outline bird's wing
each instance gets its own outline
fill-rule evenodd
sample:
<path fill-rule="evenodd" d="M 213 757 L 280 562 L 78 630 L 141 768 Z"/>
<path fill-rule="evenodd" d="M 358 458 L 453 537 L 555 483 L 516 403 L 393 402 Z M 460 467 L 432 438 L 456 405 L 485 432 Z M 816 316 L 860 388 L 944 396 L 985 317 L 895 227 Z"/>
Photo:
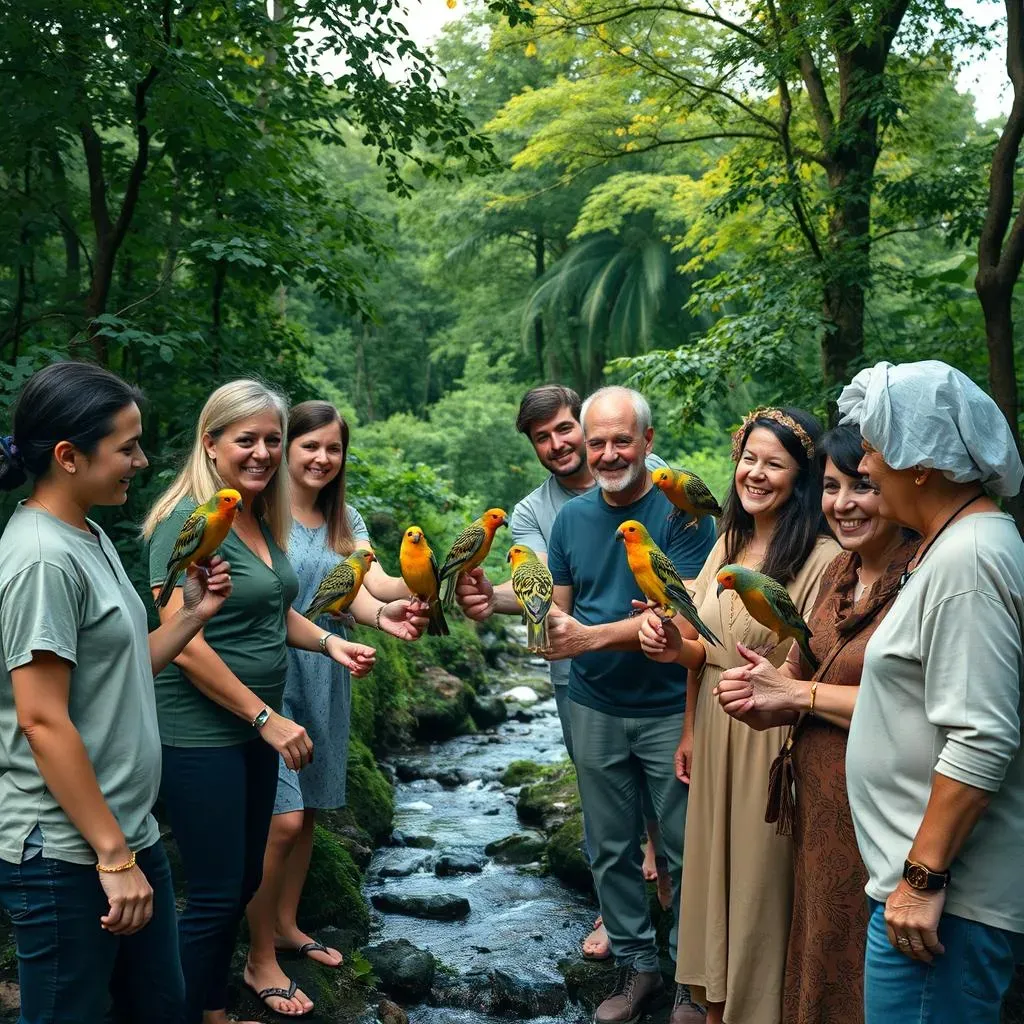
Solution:
<path fill-rule="evenodd" d="M 168 562 L 168 566 L 188 560 L 200 547 L 207 527 L 207 517 L 199 507 L 189 515 L 184 522 L 174 545 Z"/>
<path fill-rule="evenodd" d="M 453 574 L 457 574 L 461 569 L 481 548 L 486 538 L 486 532 L 482 526 L 474 523 L 459 534 L 450 550 L 440 571 L 440 580 L 445 579 Z"/>
<path fill-rule="evenodd" d="M 429 556 L 430 569 L 435 583 L 435 593 L 439 589 L 440 583 L 440 574 L 439 569 L 435 555 L 431 548 Z"/>
<path fill-rule="evenodd" d="M 721 514 L 721 509 L 717 499 L 700 477 L 691 473 L 687 473 L 684 479 L 684 489 L 689 499 L 697 509 L 717 510 Z"/>
<path fill-rule="evenodd" d="M 336 565 L 323 577 L 311 604 L 311 607 L 326 607 L 350 593 L 355 585 L 356 575 L 353 566 L 347 561 L 342 561 Z"/>
<path fill-rule="evenodd" d="M 770 577 L 766 577 L 767 581 L 764 586 L 765 595 L 782 624 L 810 635 L 810 631 L 787 590 L 777 581 Z"/>
<path fill-rule="evenodd" d="M 659 548 L 653 548 L 650 553 L 650 558 L 652 569 L 665 586 L 667 591 L 671 587 L 676 586 L 685 593 L 685 588 L 681 578 L 674 564 Z"/>
<path fill-rule="evenodd" d="M 538 623 L 544 619 L 551 607 L 553 596 L 553 579 L 546 567 L 539 560 L 520 566 L 513 574 L 513 589 L 524 608 L 528 618 Z"/>

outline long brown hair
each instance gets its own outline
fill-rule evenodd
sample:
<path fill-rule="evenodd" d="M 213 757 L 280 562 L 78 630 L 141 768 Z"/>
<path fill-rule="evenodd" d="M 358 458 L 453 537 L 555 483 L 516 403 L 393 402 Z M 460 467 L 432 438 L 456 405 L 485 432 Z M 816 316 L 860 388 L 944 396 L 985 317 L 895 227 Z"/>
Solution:
<path fill-rule="evenodd" d="M 355 549 L 354 537 L 347 513 L 345 497 L 346 482 L 345 475 L 349 436 L 349 427 L 344 418 L 332 404 L 325 401 L 313 400 L 297 404 L 288 411 L 287 447 L 304 435 L 335 422 L 339 424 L 342 448 L 341 468 L 335 479 L 320 490 L 315 501 L 315 506 L 323 516 L 327 526 L 328 546 L 339 554 L 348 555 Z"/>

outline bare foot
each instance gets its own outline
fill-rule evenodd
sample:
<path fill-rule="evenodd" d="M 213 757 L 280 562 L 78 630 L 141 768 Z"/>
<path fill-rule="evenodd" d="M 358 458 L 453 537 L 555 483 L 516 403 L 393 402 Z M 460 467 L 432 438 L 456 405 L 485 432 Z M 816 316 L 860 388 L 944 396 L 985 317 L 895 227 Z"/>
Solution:
<path fill-rule="evenodd" d="M 644 880 L 648 882 L 655 881 L 658 876 L 654 846 L 652 842 L 648 841 L 644 848 L 643 873 Z"/>
<path fill-rule="evenodd" d="M 663 910 L 668 910 L 672 903 L 672 884 L 668 866 L 667 860 L 663 858 L 657 858 L 656 862 L 657 868 L 657 894 L 660 905 Z"/>
<path fill-rule="evenodd" d="M 245 983 L 256 993 L 271 988 L 279 988 L 287 991 L 291 985 L 291 981 L 276 961 L 257 964 L 247 962 L 243 976 Z M 313 1003 L 301 990 L 296 989 L 291 999 L 269 994 L 263 1001 L 270 1010 L 285 1016 L 300 1016 L 313 1010 Z"/>
<path fill-rule="evenodd" d="M 275 947 L 280 951 L 298 952 L 301 947 L 317 942 L 312 937 L 302 932 L 296 928 L 282 933 L 275 936 Z M 337 950 L 330 947 L 324 948 L 308 948 L 303 955 L 316 962 L 332 968 L 340 967 L 343 962 L 343 955 Z"/>
<path fill-rule="evenodd" d="M 611 955 L 610 942 L 605 928 L 599 917 L 594 929 L 584 940 L 582 944 L 583 956 L 589 959 L 600 960 L 606 959 Z"/>

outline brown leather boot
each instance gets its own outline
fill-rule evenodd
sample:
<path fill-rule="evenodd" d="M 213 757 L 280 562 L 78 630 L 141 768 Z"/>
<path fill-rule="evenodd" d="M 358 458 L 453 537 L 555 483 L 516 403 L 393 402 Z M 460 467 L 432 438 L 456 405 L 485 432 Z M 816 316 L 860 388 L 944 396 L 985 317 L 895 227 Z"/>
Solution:
<path fill-rule="evenodd" d="M 669 1019 L 668 1024 L 705 1024 L 706 1015 L 689 1001 L 689 992 L 683 984 L 677 984 L 673 1006 Z"/>
<path fill-rule="evenodd" d="M 631 967 L 620 968 L 618 979 L 614 990 L 598 1007 L 593 1017 L 593 1024 L 636 1024 L 650 1004 L 664 995 L 665 987 L 660 971 L 638 971 Z"/>

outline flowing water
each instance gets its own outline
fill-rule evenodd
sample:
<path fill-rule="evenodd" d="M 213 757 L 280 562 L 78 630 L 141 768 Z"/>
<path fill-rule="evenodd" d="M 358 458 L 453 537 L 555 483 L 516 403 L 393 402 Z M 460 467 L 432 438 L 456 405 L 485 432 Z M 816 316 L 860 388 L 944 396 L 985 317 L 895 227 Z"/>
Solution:
<path fill-rule="evenodd" d="M 566 757 L 553 698 L 530 708 L 536 717 L 528 723 L 510 721 L 487 735 L 466 736 L 407 752 L 401 759 L 405 766 L 421 766 L 432 775 L 447 770 L 457 772 L 463 781 L 457 788 L 445 788 L 433 777 L 397 784 L 395 828 L 406 836 L 433 839 L 432 849 L 392 847 L 377 850 L 367 875 L 367 897 L 384 892 L 403 895 L 451 894 L 468 898 L 472 910 L 464 920 L 452 922 L 421 920 L 389 913 L 379 914 L 372 942 L 404 938 L 434 955 L 440 966 L 439 979 L 449 982 L 453 974 L 470 975 L 497 970 L 510 977 L 517 991 L 545 990 L 535 1007 L 552 1013 L 553 984 L 563 982 L 557 964 L 563 957 L 578 956 L 581 939 L 589 932 L 596 912 L 592 901 L 533 869 L 501 865 L 487 859 L 481 873 L 435 877 L 432 864 L 443 853 L 482 855 L 486 844 L 526 830 L 515 816 L 515 793 L 503 789 L 497 778 L 512 761 L 524 759 L 550 764 Z M 410 1024 L 477 1024 L 508 1019 L 450 1006 L 422 1006 L 409 1009 Z M 528 1015 L 537 1024 L 574 1022 L 590 1019 L 579 1006 L 567 1002 L 554 1016 L 533 1015 L 533 1009 L 519 1011 L 516 1020 Z M 509 685 L 546 683 L 546 671 L 527 665 Z M 393 877 L 412 868 L 411 874 Z"/>

